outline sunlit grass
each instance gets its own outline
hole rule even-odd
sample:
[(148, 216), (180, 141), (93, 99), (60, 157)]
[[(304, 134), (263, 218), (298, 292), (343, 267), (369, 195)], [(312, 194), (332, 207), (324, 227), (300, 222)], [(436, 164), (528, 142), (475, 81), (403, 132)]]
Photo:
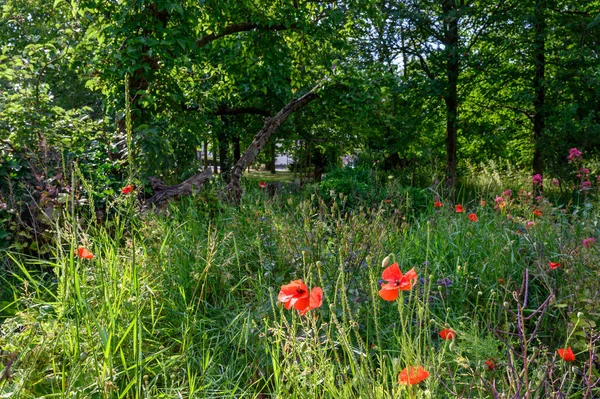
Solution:
[[(53, 397), (143, 398), (160, 397), (338, 398), (463, 397), (544, 397), (562, 392), (590, 398), (600, 394), (584, 377), (597, 370), (589, 365), (589, 351), (595, 348), (598, 294), (594, 277), (598, 271), (598, 247), (583, 248), (581, 239), (598, 235), (596, 206), (573, 208), (566, 214), (551, 203), (536, 204), (514, 199), (504, 209), (494, 209), (494, 197), (479, 196), (462, 201), (466, 212), (458, 214), (446, 199), (442, 208), (433, 208), (433, 193), (426, 212), (411, 213), (405, 202), (363, 203), (348, 209), (343, 196), (328, 204), (316, 194), (269, 197), (265, 191), (251, 185), (240, 207), (221, 207), (209, 213), (200, 198), (182, 200), (156, 213), (137, 213), (130, 197), (116, 203), (111, 221), (103, 226), (67, 215), (57, 228), (55, 256), (50, 262), (9, 254), (11, 267), (2, 285), (14, 300), (2, 301), (6, 318), (0, 328), (1, 364), (6, 365), (12, 353), (17, 356), (0, 385), (0, 393), (24, 398)], [(324, 305), (302, 316), (277, 304), (278, 288), (296, 278), (324, 290)], [(378, 295), (383, 259), (388, 256), (405, 272), (414, 267), (419, 277), (414, 287), (392, 302), (383, 301)], [(431, 374), (419, 385), (398, 385), (398, 373), (409, 366), (421, 366)], [(568, 344), (578, 354), (573, 369), (556, 357), (556, 349)], [(90, 260), (76, 258), (73, 250), (82, 244), (96, 255)], [(454, 340), (442, 340), (438, 333), (447, 327), (456, 333)], [(519, 333), (532, 338), (522, 357)], [(392, 199), (397, 186), (390, 180), (384, 188)], [(526, 317), (543, 304), (543, 316)], [(562, 262), (559, 269), (549, 270), (548, 262)], [(479, 215), (476, 223), (467, 218), (469, 212)], [(492, 370), (485, 364), (492, 359), (496, 367)], [(531, 215), (539, 207), (542, 217)], [(524, 369), (528, 385), (523, 385)]]

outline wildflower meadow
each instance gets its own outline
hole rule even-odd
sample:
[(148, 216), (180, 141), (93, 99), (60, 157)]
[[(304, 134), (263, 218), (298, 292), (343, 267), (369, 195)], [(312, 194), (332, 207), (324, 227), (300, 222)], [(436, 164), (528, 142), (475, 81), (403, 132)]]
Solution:
[(600, 399), (600, 0), (0, 0), (0, 399)]
[(312, 185), (303, 192), (270, 197), (259, 182), (248, 181), (247, 193), (239, 207), (225, 207), (210, 216), (200, 205), (202, 197), (184, 199), (153, 213), (137, 208), (133, 186), (126, 186), (114, 199), (110, 223), (100, 224), (68, 211), (56, 230), (56, 245), (48, 259), (8, 251), (3, 276), (2, 319), (0, 339), (4, 369), (0, 387), (3, 397), (91, 397), (407, 398), (534, 398), (553, 397), (592, 398), (600, 396), (597, 367), (598, 323), (598, 210), (594, 191), (582, 193), (586, 201), (561, 203), (553, 199), (552, 185), (539, 182), (539, 195), (518, 187), (472, 187), (456, 205), (428, 190), (429, 199), (419, 208), (400, 192), (394, 178), (377, 183), (382, 200), (374, 204), (361, 200), (350, 208), (345, 194), (326, 202)]

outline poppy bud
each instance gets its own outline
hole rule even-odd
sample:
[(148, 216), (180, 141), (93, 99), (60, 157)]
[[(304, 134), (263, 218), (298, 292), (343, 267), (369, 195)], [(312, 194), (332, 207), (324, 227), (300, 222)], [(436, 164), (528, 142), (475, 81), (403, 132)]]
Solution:
[(391, 262), (392, 254), (389, 255), (383, 259), (382, 264), (382, 268), (383, 268), (387, 267), (390, 263)]

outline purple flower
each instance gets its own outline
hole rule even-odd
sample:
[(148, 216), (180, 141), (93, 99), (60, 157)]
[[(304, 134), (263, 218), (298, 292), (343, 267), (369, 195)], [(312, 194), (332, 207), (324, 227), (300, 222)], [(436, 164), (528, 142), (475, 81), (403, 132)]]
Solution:
[(590, 181), (585, 181), (583, 182), (582, 183), (582, 188), (587, 189), (591, 189), (592, 186)]
[(446, 277), (445, 278), (437, 280), (437, 285), (440, 286), (449, 287), (453, 285), (453, 281), (450, 278)]
[(542, 186), (543, 179), (541, 175), (542, 174), (536, 174), (532, 176), (532, 180), (533, 184), (538, 186)]
[(590, 247), (590, 246), (594, 245), (596, 241), (595, 238), (585, 238), (587, 239), (583, 239), (583, 245), (584, 247), (589, 249)]

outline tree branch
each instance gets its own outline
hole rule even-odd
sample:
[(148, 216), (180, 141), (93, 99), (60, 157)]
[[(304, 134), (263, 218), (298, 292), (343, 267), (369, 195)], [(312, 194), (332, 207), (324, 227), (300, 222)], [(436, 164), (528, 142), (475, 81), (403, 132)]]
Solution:
[(278, 31), (290, 29), (294, 29), (297, 25), (293, 24), (288, 27), (283, 24), (271, 25), (262, 25), (254, 23), (244, 22), (228, 25), (221, 33), (214, 33), (204, 36), (196, 41), (196, 45), (201, 48), (214, 41), (220, 38), (233, 34), (241, 32), (256, 30), (267, 31)]
[(269, 118), (272, 114), (269, 110), (262, 109), (257, 107), (243, 107), (233, 108), (223, 107), (219, 107), (214, 114), (219, 115), (235, 115), (250, 114), (261, 115)]
[(299, 98), (293, 100), (287, 104), (272, 118), (267, 118), (261, 130), (257, 133), (252, 142), (233, 168), (231, 175), (231, 180), (226, 189), (228, 199), (235, 203), (239, 203), (242, 194), (241, 183), (241, 177), (244, 169), (253, 162), (256, 157), (272, 135), (287, 118), (294, 112), (303, 107), (313, 100), (317, 98), (316, 90), (322, 85), (319, 83), (308, 92)]

